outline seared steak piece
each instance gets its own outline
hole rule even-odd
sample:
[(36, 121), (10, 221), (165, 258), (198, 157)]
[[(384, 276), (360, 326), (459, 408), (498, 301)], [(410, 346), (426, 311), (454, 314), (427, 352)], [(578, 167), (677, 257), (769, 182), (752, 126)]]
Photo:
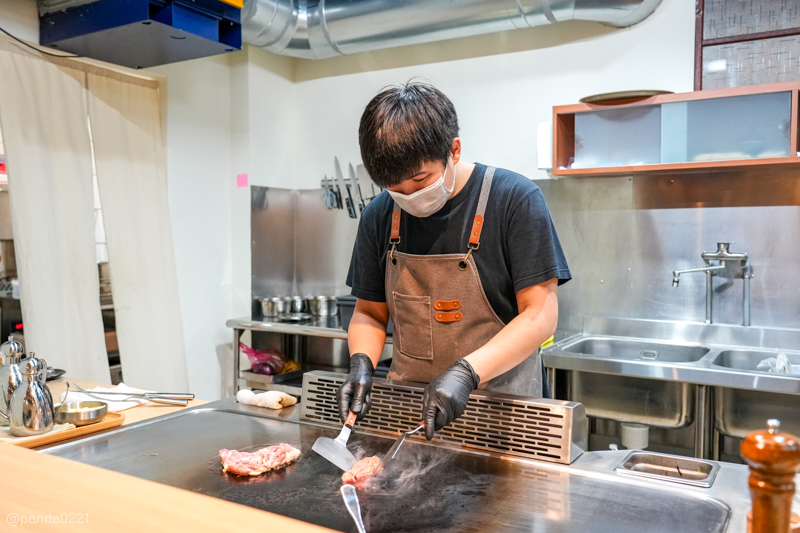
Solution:
[(342, 480), (344, 484), (350, 484), (354, 485), (359, 489), (365, 488), (369, 481), (382, 470), (381, 459), (376, 456), (362, 458), (354, 464), (350, 471), (346, 472), (342, 475)]
[(219, 453), (222, 460), (223, 471), (242, 476), (256, 476), (285, 466), (297, 460), (301, 454), (299, 450), (288, 444), (283, 443), (260, 449), (253, 453), (222, 449)]

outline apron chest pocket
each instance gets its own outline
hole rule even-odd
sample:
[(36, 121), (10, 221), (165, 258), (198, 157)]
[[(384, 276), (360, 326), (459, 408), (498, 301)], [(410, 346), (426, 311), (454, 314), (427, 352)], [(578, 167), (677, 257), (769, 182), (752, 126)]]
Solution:
[(433, 345), (431, 315), (431, 299), (427, 296), (412, 296), (393, 292), (395, 314), (393, 318), (395, 323), (395, 335), (399, 350), (401, 354), (417, 359), (433, 360)]

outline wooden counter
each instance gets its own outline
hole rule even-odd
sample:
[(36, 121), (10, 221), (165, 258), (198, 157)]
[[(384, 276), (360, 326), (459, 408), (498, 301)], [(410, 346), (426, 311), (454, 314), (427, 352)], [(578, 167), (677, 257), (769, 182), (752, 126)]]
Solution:
[[(0, 531), (133, 532), (226, 532), (259, 531), (303, 533), (324, 532), (330, 530), (271, 513), (115, 472), (9, 445), (2, 448), (0, 460), (4, 492), (0, 506)], [(186, 408), (150, 403), (123, 411), (126, 425), (207, 403), (202, 400), (192, 400)], [(63, 379), (87, 389), (107, 385), (64, 376)], [(63, 384), (53, 383), (49, 385), (54, 396), (58, 397), (65, 388)], [(62, 518), (73, 522), (65, 524), (61, 523)]]
[[(4, 491), (0, 508), (0, 531), (131, 532), (230, 532), (257, 531), (307, 533), (325, 532), (330, 530), (267, 512), (72, 461), (13, 446), (3, 448), (0, 460)], [(72, 518), (73, 524), (52, 523), (55, 517)]]

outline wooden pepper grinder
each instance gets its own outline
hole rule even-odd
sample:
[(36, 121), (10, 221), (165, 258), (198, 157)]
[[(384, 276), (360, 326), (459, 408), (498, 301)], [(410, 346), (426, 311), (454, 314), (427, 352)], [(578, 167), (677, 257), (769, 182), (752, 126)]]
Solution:
[(797, 437), (779, 430), (780, 420), (772, 419), (767, 422), (768, 430), (761, 430), (750, 433), (743, 441), (741, 447), (741, 455), (750, 467), (749, 485), (753, 504), (752, 510), (748, 515), (748, 533), (787, 533), (796, 531), (795, 527), (800, 523), (800, 518), (790, 512), (795, 489), (794, 477), (800, 464), (800, 444)]

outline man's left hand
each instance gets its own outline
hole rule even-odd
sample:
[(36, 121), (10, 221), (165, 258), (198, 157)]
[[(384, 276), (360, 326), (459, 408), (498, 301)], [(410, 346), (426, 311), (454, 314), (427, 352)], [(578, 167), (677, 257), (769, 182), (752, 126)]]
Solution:
[(466, 359), (460, 359), (434, 380), (427, 385), (424, 390), (422, 415), (425, 427), (425, 436), (429, 441), (433, 438), (434, 432), (443, 428), (462, 415), (466, 408), (471, 392), (476, 389), (480, 382), (480, 378)]

